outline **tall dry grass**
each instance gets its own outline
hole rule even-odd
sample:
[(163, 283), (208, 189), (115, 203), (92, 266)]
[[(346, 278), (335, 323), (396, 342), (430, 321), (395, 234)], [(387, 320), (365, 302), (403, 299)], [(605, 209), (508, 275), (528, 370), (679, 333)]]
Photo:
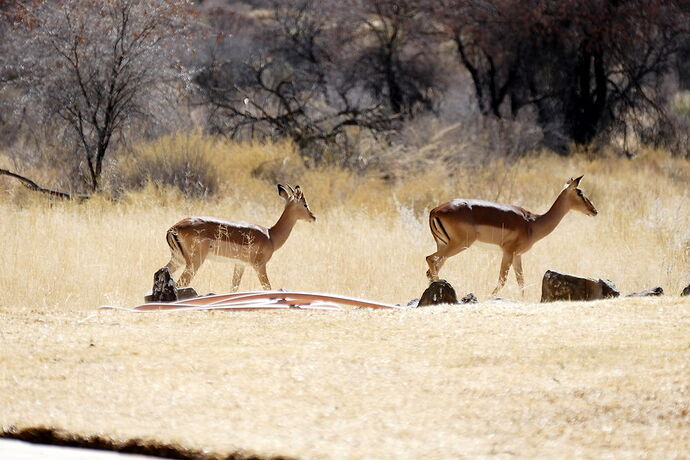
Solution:
[[(470, 197), (517, 204), (539, 213), (547, 209), (569, 177), (584, 174), (582, 185), (601, 213), (594, 219), (574, 212), (524, 257), (527, 285), (526, 300), (539, 299), (541, 275), (548, 269), (610, 279), (625, 293), (658, 285), (675, 295), (690, 281), (690, 207), (688, 203), (689, 163), (652, 149), (633, 161), (614, 157), (589, 159), (584, 154), (566, 158), (538, 154), (509, 163), (498, 161), (468, 169), (444, 170), (441, 163), (421, 171), (401, 173), (396, 181), (381, 179), (382, 174), (357, 175), (342, 169), (306, 169), (290, 144), (236, 144), (195, 134), (178, 135), (140, 146), (140, 157), (123, 160), (113, 177), (131, 175), (141, 164), (145, 173), (183, 160), (180, 151), (192, 155), (191, 161), (216, 183), (217, 195), (199, 199), (186, 198), (179, 189), (150, 181), (114, 202), (100, 197), (81, 204), (50, 202), (20, 189), (0, 201), (0, 230), (3, 235), (4, 269), (0, 279), (0, 304), (38, 305), (42, 308), (91, 308), (102, 303), (134, 304), (151, 286), (153, 272), (167, 262), (169, 254), (164, 235), (169, 226), (187, 215), (209, 215), (271, 226), (283, 209), (275, 188), (275, 182), (300, 183), (318, 220), (313, 224), (299, 221), (286, 245), (276, 253), (268, 268), (274, 287), (332, 292), (398, 303), (417, 297), (426, 286), (424, 257), (435, 250), (427, 222), (428, 209), (453, 197)], [(471, 291), (486, 299), (497, 280), (500, 250), (478, 245), (449, 260), (440, 273), (463, 293)], [(231, 265), (212, 261), (203, 266), (192, 284), (201, 292), (222, 292), (230, 286)], [(259, 288), (255, 274), (247, 270), (241, 289)], [(517, 297), (519, 293), (512, 274), (502, 296)]]

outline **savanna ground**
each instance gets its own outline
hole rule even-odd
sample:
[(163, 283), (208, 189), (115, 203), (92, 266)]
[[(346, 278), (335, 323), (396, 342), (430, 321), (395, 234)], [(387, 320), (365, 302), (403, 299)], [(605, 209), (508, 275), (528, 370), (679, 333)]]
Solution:
[[(174, 444), (220, 456), (238, 452), (311, 458), (442, 458), (468, 456), (684, 458), (690, 451), (690, 299), (677, 296), (690, 279), (689, 191), (690, 163), (662, 152), (647, 151), (635, 159), (534, 155), (514, 161), (479, 162), (471, 166), (417, 168), (385, 180), (374, 174), (357, 175), (335, 168), (303, 168), (289, 145), (237, 145), (191, 136), (183, 140), (216, 166), (220, 193), (213, 199), (186, 199), (174, 190), (150, 185), (112, 201), (99, 197), (80, 204), (49, 202), (18, 189), (9, 189), (0, 205), (3, 261), (0, 283), (0, 427), (4, 430), (35, 426), (54, 427), (85, 436), (101, 435), (116, 440), (139, 438)], [(600, 211), (596, 219), (573, 213), (524, 257), (527, 291), (523, 302), (489, 301), (497, 277), (500, 252), (477, 246), (450, 260), (440, 273), (462, 294), (474, 292), (482, 303), (399, 311), (134, 313), (95, 310), (100, 305), (136, 306), (151, 286), (153, 272), (168, 261), (165, 229), (186, 215), (210, 215), (271, 225), (283, 209), (274, 182), (300, 183), (318, 220), (313, 224), (299, 222), (285, 245), (267, 267), (273, 287), (347, 295), (403, 305), (426, 288), (424, 257), (435, 249), (425, 218), (429, 208), (449, 198), (463, 196), (513, 203), (544, 213), (569, 177), (584, 174), (582, 186)], [(623, 293), (661, 285), (668, 295), (659, 298), (539, 304), (541, 278), (547, 268), (612, 280)], [(224, 292), (230, 287), (231, 265), (210, 261), (191, 283), (200, 292)], [(135, 163), (118, 165), (123, 177), (163, 151), (174, 160), (173, 137), (144, 147)], [(513, 273), (500, 296), (520, 299)], [(257, 277), (248, 269), (240, 289), (258, 289)]]

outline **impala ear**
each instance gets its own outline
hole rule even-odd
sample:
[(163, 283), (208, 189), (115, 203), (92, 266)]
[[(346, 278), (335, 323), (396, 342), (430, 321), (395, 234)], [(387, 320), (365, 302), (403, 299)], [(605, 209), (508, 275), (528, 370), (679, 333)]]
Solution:
[(571, 187), (577, 187), (578, 184), (581, 177), (576, 179), (573, 179), (572, 177), (566, 182), (566, 186), (570, 188)]
[(284, 199), (287, 200), (290, 198), (290, 194), (286, 188), (281, 184), (277, 184), (277, 187), (279, 195)]
[(584, 176), (582, 175), (578, 177), (579, 178), (574, 179), (574, 182), (576, 186), (579, 186), (581, 180)]

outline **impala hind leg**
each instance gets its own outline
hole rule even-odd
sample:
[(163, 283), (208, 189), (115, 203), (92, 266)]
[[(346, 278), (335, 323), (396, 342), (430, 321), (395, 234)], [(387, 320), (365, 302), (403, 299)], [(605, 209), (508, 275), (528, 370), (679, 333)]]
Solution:
[(241, 279), (243, 275), (245, 268), (245, 266), (241, 264), (235, 264), (234, 269), (232, 285), (232, 291), (230, 292), (236, 292), (238, 289), (240, 285)]
[(188, 257), (185, 253), (185, 268), (177, 283), (179, 287), (187, 287), (198, 270), (205, 260), (209, 252), (209, 244), (206, 242), (199, 244), (193, 248), (193, 252)]
[(469, 247), (469, 245), (464, 246), (450, 245), (441, 245), (436, 252), (426, 257), (426, 260), (429, 267), (426, 273), (427, 278), (431, 282), (437, 281), (439, 278), (438, 273), (440, 269), (444, 264), (448, 258), (453, 256), (461, 252)]
[(492, 293), (492, 295), (496, 295), (501, 289), (504, 285), (506, 281), (508, 272), (513, 261), (514, 257), (514, 253), (511, 251), (504, 251), (503, 254), (499, 276), (498, 284)]
[(176, 271), (183, 265), (185, 264), (184, 259), (173, 254), (171, 257), (170, 261), (164, 267), (169, 269), (171, 276)]
[(187, 287), (198, 270), (201, 264), (190, 264), (186, 265), (184, 270), (177, 283), (178, 287)]

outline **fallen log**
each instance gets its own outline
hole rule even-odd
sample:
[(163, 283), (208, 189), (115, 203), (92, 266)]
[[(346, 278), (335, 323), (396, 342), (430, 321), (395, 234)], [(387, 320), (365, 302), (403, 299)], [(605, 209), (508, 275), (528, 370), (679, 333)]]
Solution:
[(596, 279), (577, 276), (548, 270), (543, 277), (541, 302), (546, 302), (564, 300), (578, 301), (585, 300), (595, 300), (614, 297), (618, 297), (620, 293), (612, 282), (608, 280)]
[(73, 194), (46, 188), (39, 185), (31, 179), (3, 168), (0, 168), (0, 175), (7, 176), (18, 180), (26, 187), (31, 190), (56, 198), (70, 200), (76, 199), (82, 201), (91, 198), (91, 195), (77, 194)]

